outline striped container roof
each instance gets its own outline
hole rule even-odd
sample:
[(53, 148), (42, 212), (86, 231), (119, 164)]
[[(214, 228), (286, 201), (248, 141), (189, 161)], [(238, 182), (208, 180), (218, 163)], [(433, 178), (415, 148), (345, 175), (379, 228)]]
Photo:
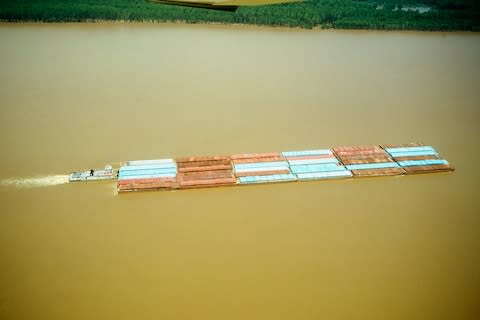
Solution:
[(239, 182), (242, 184), (267, 183), (273, 182), (288, 181), (294, 181), (298, 178), (293, 174), (275, 174), (273, 175), (249, 176), (239, 178)]
[(172, 178), (176, 177), (177, 171), (176, 163), (171, 160), (173, 159), (158, 159), (156, 160), (144, 160), (128, 161), (129, 165), (120, 167), (119, 172), (119, 180), (149, 179), (160, 178)]
[(128, 165), (148, 165), (163, 164), (174, 163), (174, 160), (169, 158), (167, 159), (161, 159), (143, 160), (132, 160), (127, 162)]
[(436, 152), (436, 151), (433, 147), (429, 146), (418, 146), (416, 147), (393, 147), (385, 148), (386, 151), (390, 153), (413, 152), (431, 151)]
[(398, 162), (399, 165), (403, 167), (416, 166), (422, 166), (441, 165), (449, 165), (449, 163), (447, 160), (439, 159), (427, 159), (425, 160), (410, 160), (402, 161)]
[(315, 149), (317, 150), (313, 150), (293, 151), (287, 151), (281, 152), (281, 155), (285, 157), (291, 157), (306, 156), (325, 155), (331, 155), (333, 154), (331, 150), (329, 149)]
[(291, 166), (291, 169), (292, 173), (298, 174), (303, 173), (324, 172), (343, 171), (347, 171), (347, 170), (344, 166), (340, 166), (335, 164), (318, 164), (314, 165), (305, 165)]
[(305, 173), (301, 173), (297, 174), (298, 179), (301, 180), (312, 180), (319, 179), (340, 178), (344, 178), (351, 177), (352, 175), (351, 171), (347, 170), (344, 170), (340, 171), (335, 171), (319, 172)]

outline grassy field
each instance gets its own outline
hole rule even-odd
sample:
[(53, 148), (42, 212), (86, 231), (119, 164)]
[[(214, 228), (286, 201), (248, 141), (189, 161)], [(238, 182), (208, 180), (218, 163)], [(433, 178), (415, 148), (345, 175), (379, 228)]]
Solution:
[(345, 29), (425, 30), (457, 30), (480, 31), (480, 1), (472, 0), (424, 0), (420, 3), (404, 0), (310, 0), (306, 1), (264, 5), (261, 0), (229, 0), (228, 4), (247, 5), (241, 7), (235, 12), (224, 12), (150, 3), (142, 0), (0, 0), (0, 20), (7, 21), (73, 22), (104, 20), (141, 21), (153, 21), (162, 22), (183, 21), (189, 23), (239, 23), (246, 24), (311, 28), (315, 27)]

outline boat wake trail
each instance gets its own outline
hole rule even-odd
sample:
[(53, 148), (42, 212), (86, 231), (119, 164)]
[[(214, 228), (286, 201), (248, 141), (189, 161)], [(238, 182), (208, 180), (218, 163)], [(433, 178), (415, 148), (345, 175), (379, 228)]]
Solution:
[(8, 179), (0, 180), (0, 186), (3, 187), (28, 188), (32, 188), (52, 186), (64, 184), (69, 182), (69, 175), (49, 175), (45, 176), (22, 178), (12, 178)]

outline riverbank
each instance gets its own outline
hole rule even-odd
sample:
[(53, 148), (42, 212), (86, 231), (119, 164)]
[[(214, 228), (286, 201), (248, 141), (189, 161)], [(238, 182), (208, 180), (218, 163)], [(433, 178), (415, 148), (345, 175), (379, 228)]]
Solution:
[(299, 27), (273, 26), (263, 25), (233, 24), (212, 22), (198, 23), (190, 23), (183, 21), (166, 22), (146, 21), (100, 20), (95, 20), (91, 21), (53, 23), (45, 22), (17, 21), (13, 22), (5, 21), (0, 21), (0, 27), (5, 28), (17, 28), (21, 27), (28, 28), (33, 27), (50, 29), (53, 28), (66, 28), (70, 29), (83, 28), (93, 29), (106, 27), (110, 28), (123, 27), (138, 29), (150, 28), (154, 26), (159, 29), (194, 30), (203, 30), (207, 29), (221, 31), (246, 31), (269, 32), (294, 33), (313, 33), (317, 32), (343, 34), (381, 34), (385, 33), (402, 35), (400, 34), (429, 35), (433, 34), (446, 35), (478, 35), (478, 32), (461, 30), (454, 31), (408, 30), (389, 30), (381, 29), (377, 30), (359, 29), (341, 29), (314, 27), (307, 29)]
[[(156, 4), (141, 0), (130, 1), (126, 0), (101, 0), (97, 1), (83, 0), (73, 3), (67, 0), (38, 1), (34, 0), (16, 1), (8, 0), (2, 2), (0, 9), (0, 20), (10, 22), (86, 22), (109, 21), (156, 22), (214, 23), (266, 26), (297, 27), (301, 28), (399, 30), (440, 31), (480, 31), (480, 4), (470, 0), (426, 0), (419, 4), (401, 0), (386, 0), (382, 1), (372, 0), (359, 1), (351, 0), (318, 0), (268, 5), (242, 6), (235, 12), (226, 12)], [(230, 5), (236, 1), (229, 1)]]

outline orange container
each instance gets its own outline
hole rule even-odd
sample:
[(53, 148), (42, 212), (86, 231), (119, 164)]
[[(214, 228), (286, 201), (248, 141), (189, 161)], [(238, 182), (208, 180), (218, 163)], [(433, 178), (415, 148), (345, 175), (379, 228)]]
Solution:
[(178, 172), (187, 172), (204, 171), (223, 170), (231, 170), (231, 165), (213, 165), (209, 166), (198, 166), (186, 167), (178, 168)]
[(235, 164), (253, 163), (262, 162), (270, 162), (283, 161), (286, 159), (284, 158), (280, 156), (281, 157), (263, 157), (249, 158), (245, 158), (233, 160), (231, 161)]
[(391, 158), (387, 157), (388, 156), (376, 157), (367, 156), (365, 157), (355, 157), (341, 158), (342, 163), (345, 165), (358, 164), (375, 163), (394, 162)]
[(225, 159), (223, 160), (204, 160), (186, 161), (178, 163), (176, 164), (179, 168), (195, 166), (195, 167), (200, 166), (220, 165), (228, 165), (231, 163), (230, 159)]
[(277, 152), (275, 153), (276, 152), (272, 153), (262, 153), (244, 154), (240, 154), (232, 155), (231, 158), (233, 160), (243, 159), (254, 158), (260, 158), (277, 157), (281, 157), (281, 154)]
[(337, 153), (340, 152), (344, 152), (363, 151), (375, 151), (382, 150), (379, 146), (373, 145), (369, 145), (371, 146), (348, 146), (336, 147), (332, 149), (333, 151)]
[(359, 170), (352, 170), (352, 172), (354, 176), (381, 176), (400, 175), (406, 172), (401, 168), (381, 168), (383, 169), (379, 169)]
[(448, 165), (430, 165), (426, 166), (414, 166), (404, 167), (404, 169), (407, 174), (424, 173), (442, 172), (453, 171), (454, 169)]
[(233, 172), (230, 170), (215, 170), (213, 171), (207, 171), (189, 172), (179, 173), (178, 176), (178, 180), (186, 181), (187, 180), (205, 180), (214, 179), (225, 178), (229, 178), (233, 177)]
[(424, 146), (424, 144), (422, 143), (414, 142), (410, 142), (412, 143), (398, 144), (384, 144), (380, 146), (385, 149), (386, 148), (396, 148), (413, 147)]
[(201, 156), (197, 157), (186, 157), (176, 158), (175, 160), (177, 163), (197, 161), (223, 161), (228, 160), (231, 158), (228, 156)]
[(236, 184), (236, 179), (234, 178), (224, 178), (226, 179), (221, 179), (201, 180), (180, 181), (179, 184), (181, 188), (192, 187), (203, 187), (212, 186), (231, 185)]
[(121, 192), (133, 191), (146, 190), (167, 190), (175, 188), (176, 185), (172, 182), (165, 182), (163, 183), (143, 183), (137, 184), (135, 183), (118, 185), (118, 191)]

